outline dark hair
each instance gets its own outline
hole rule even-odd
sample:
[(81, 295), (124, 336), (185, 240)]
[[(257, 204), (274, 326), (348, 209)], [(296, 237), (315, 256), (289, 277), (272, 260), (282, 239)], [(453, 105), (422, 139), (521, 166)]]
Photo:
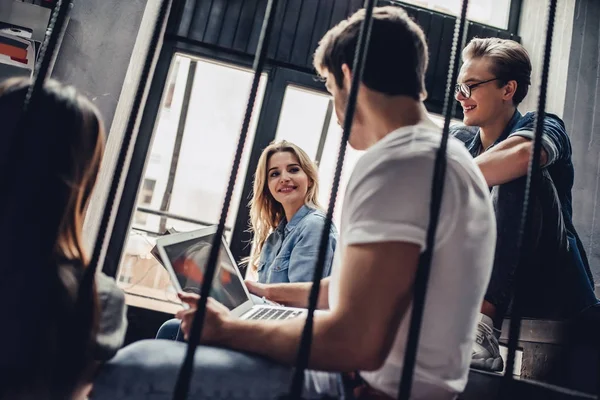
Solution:
[[(423, 31), (408, 15), (403, 9), (395, 6), (387, 6), (374, 8), (371, 36), (362, 79), (362, 83), (371, 89), (389, 95), (405, 95), (420, 101), (426, 97), (426, 91), (424, 78), (428, 63), (428, 49)], [(334, 76), (338, 87), (343, 87), (343, 78), (342, 65), (346, 63), (351, 70), (361, 23), (366, 15), (362, 8), (349, 18), (341, 22), (326, 33), (320, 42), (314, 56), (314, 67), (322, 77), (328, 72)]]
[[(0, 135), (0, 175), (5, 206), (0, 211), (0, 251), (3, 255), (2, 278), (2, 299), (6, 312), (3, 321), (9, 328), (3, 333), (11, 342), (8, 348), (4, 347), (0, 363), (0, 373), (11, 384), (12, 396), (17, 398), (34, 395), (38, 398), (69, 397), (83, 379), (89, 379), (98, 314), (95, 286), (78, 298), (79, 283), (88, 263), (82, 239), (83, 219), (99, 169), (104, 147), (104, 129), (97, 108), (73, 88), (51, 80), (42, 87), (31, 106), (31, 114), (27, 120), (20, 120), (25, 99), (32, 82), (21, 77), (0, 83), (0, 119), (3, 125)], [(87, 305), (83, 312), (78, 303)], [(80, 311), (85, 313), (86, 318), (81, 318)]]
[(518, 83), (513, 99), (514, 106), (520, 104), (526, 96), (531, 82), (531, 73), (532, 67), (528, 53), (522, 45), (512, 40), (495, 38), (473, 38), (462, 52), (462, 57), (464, 61), (480, 58), (486, 58), (492, 61), (492, 72), (501, 82), (505, 84), (509, 81), (514, 80)]

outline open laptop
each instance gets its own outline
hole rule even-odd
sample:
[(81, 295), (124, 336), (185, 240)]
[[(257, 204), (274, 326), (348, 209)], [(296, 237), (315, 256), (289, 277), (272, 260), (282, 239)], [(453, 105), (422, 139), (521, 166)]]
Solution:
[[(170, 275), (173, 284), (177, 291), (200, 293), (205, 268), (208, 261), (210, 251), (217, 227), (213, 226), (189, 232), (177, 233), (157, 238), (156, 248), (163, 264)], [(240, 271), (227, 245), (221, 236), (218, 265), (209, 295), (227, 307), (233, 315), (241, 319), (288, 319), (297, 317), (305, 313), (305, 309), (255, 303), (245, 284)]]

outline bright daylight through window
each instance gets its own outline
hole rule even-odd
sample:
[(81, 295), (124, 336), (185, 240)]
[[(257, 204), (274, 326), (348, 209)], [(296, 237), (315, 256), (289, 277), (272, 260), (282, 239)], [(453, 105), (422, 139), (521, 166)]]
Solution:
[[(510, 10), (511, 0), (479, 0), (475, 1), (470, 1), (468, 6), (467, 19), (473, 21), (503, 29), (507, 29), (508, 25)], [(400, 0), (401, 2), (447, 14), (454, 15), (459, 15), (462, 1), (460, 0)]]
[[(244, 115), (253, 75), (252, 71), (214, 62), (182, 56), (175, 57), (160, 113), (157, 119), (153, 143), (138, 196), (137, 207), (124, 251), (117, 280), (128, 295), (128, 302), (133, 305), (174, 313), (179, 307), (179, 303), (166, 271), (151, 253), (157, 235), (168, 229), (188, 231), (217, 223), (219, 216)], [(243, 186), (250, 147), (253, 140), (266, 82), (266, 75), (262, 75), (255, 107), (226, 225), (226, 240), (230, 239)], [(185, 103), (184, 96), (192, 63), (196, 64), (189, 101), (187, 115), (181, 120)]]

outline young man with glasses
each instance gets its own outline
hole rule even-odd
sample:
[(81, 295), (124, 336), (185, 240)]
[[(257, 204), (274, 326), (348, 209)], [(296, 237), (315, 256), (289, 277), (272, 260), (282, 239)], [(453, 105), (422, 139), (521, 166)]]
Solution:
[(533, 198), (533, 230), (525, 233), (523, 250), (518, 248), (518, 238), (529, 162), (533, 147), (535, 113), (522, 114), (516, 109), (527, 94), (530, 83), (531, 65), (527, 51), (517, 42), (495, 38), (481, 39), (476, 38), (462, 51), (463, 61), (455, 91), (456, 100), (460, 102), (464, 114), (463, 125), (451, 127), (453, 136), (463, 141), (482, 172), (491, 190), (497, 221), (497, 243), (492, 276), (482, 307), (472, 359), (471, 367), (494, 371), (503, 370), (503, 361), (499, 353), (498, 336), (504, 317), (509, 314), (515, 289), (515, 273), (519, 268), (519, 276), (525, 288), (521, 304), (525, 317), (559, 319), (571, 317), (590, 306), (598, 303), (593, 291), (593, 280), (584, 250), (572, 222), (572, 189), (574, 177), (570, 143), (563, 121), (556, 115), (546, 113), (543, 129), (540, 184)]

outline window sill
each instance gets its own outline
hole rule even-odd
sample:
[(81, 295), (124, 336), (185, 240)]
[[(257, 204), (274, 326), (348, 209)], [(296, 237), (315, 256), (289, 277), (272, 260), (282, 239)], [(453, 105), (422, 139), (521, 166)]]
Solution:
[[(142, 308), (150, 310), (157, 311), (173, 315), (183, 308), (180, 304), (173, 301), (158, 298), (158, 296), (155, 289), (153, 289), (142, 287), (137, 287), (124, 290), (126, 297), (126, 304), (130, 306)], [(159, 297), (164, 297), (164, 292), (160, 292), (163, 294)]]

